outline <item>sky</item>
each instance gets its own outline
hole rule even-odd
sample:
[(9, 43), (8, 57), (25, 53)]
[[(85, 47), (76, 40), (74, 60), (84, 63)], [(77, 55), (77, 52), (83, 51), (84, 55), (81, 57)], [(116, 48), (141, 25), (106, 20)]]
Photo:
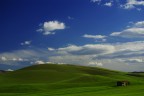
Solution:
[(90, 66), (106, 68), (115, 70), (126, 71), (144, 71), (144, 0), (0, 0), (0, 64), (0, 70), (14, 70), (28, 66), (36, 64), (52, 63), (61, 64), (70, 64), (86, 66)]

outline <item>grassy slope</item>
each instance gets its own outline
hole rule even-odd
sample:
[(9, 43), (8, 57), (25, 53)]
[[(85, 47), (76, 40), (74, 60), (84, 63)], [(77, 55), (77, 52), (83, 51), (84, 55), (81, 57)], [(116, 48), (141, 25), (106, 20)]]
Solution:
[[(0, 96), (85, 96), (83, 95), (88, 96), (90, 95), (95, 96), (134, 96), (137, 94), (140, 95), (144, 94), (143, 89), (144, 89), (143, 84), (144, 86), (143, 80), (144, 80), (143, 76), (144, 76), (141, 72), (140, 77), (138, 73), (136, 75), (131, 73), (130, 74), (122, 72), (113, 71), (100, 68), (90, 67), (79, 66), (69, 65), (60, 65), (50, 64), (46, 64), (44, 65), (38, 65), (32, 66), (18, 70), (13, 72), (9, 72), (4, 74), (0, 74), (0, 85), (1, 83), (0, 90)], [(116, 87), (115, 85), (117, 80), (127, 80), (131, 82), (131, 85), (127, 87)], [(134, 94), (136, 94), (135, 95), (131, 95)]]

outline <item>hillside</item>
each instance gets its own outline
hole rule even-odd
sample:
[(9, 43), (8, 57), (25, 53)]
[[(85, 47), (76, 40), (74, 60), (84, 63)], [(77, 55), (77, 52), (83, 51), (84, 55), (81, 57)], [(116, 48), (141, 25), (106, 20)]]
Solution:
[[(122, 80), (127, 80), (131, 82), (131, 85), (129, 86), (138, 86), (143, 84), (143, 79), (144, 81), (143, 75), (136, 75), (132, 73), (128, 73), (116, 71), (109, 70), (101, 68), (93, 67), (79, 66), (71, 65), (67, 65), (47, 64), (43, 64), (41, 65), (35, 65), (20, 69), (12, 72), (2, 73), (0, 75), (0, 85), (1, 83), (0, 91), (0, 96), (2, 96), (1, 93), (6, 95), (3, 96), (13, 96), (13, 94), (16, 96), (15, 92), (16, 93), (23, 94), (28, 94), (32, 93), (36, 91), (39, 93), (47, 92), (52, 95), (50, 95), (51, 96), (55, 96), (53, 92), (58, 92), (58, 94), (60, 90), (60, 93), (64, 94), (66, 92), (63, 90), (71, 90), (70, 92), (72, 91), (77, 93), (77, 91), (79, 92), (89, 90), (89, 91), (96, 90), (102, 90), (112, 88), (116, 88), (116, 82)], [(37, 96), (32, 94), (29, 96)], [(7, 93), (11, 93), (10, 95), (6, 94)], [(49, 95), (47, 95), (45, 96), (49, 96)], [(104, 95), (103, 95), (101, 96), (106, 96)]]
[[(118, 77), (118, 75), (121, 79), (124, 73), (115, 71), (108, 70), (100, 68), (94, 67), (77, 66), (73, 65), (66, 65), (48, 64), (44, 64), (42, 65), (35, 65), (21, 69), (17, 70), (13, 72), (11, 72), (4, 74), (1, 75), (1, 76), (6, 79), (3, 81), (10, 83), (15, 82), (20, 83), (48, 83), (65, 82), (74, 82), (72, 83), (81, 82), (79, 83), (86, 82), (95, 82), (109, 80), (107, 81), (112, 81)], [(112, 77), (114, 78), (111, 78)], [(10, 79), (10, 82), (9, 81)]]

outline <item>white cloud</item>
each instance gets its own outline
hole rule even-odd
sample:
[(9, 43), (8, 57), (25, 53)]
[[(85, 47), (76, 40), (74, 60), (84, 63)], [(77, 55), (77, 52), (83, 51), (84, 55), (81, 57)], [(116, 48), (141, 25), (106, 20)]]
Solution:
[(7, 61), (7, 58), (3, 56), (1, 58), (2, 61)]
[(137, 41), (133, 42), (119, 43), (114, 45), (117, 51), (139, 51), (144, 50), (143, 47), (144, 49), (144, 41)]
[(47, 48), (43, 49), (45, 48), (33, 48), (33, 50), (28, 49), (22, 50), (17, 50), (9, 52), (0, 53), (0, 64), (11, 65), (15, 66), (19, 65), (20, 66), (24, 66), (37, 63), (40, 64), (43, 62), (44, 63), (49, 63), (52, 61), (49, 61), (49, 57), (54, 56), (58, 56), (59, 54), (60, 53), (56, 53), (55, 50), (55, 49), (51, 49), (49, 50), (53, 50), (55, 51), (48, 51), (48, 50)]
[(22, 62), (23, 61), (27, 61), (21, 58), (19, 58), (17, 60)]
[(61, 65), (63, 64), (67, 64), (65, 63), (56, 63)]
[(56, 49), (52, 48), (50, 48), (49, 46), (48, 51), (54, 51)]
[(17, 61), (17, 58), (12, 58), (12, 61)]
[(30, 50), (26, 49), (28, 50), (17, 50), (9, 52), (0, 53), (0, 58), (1, 56), (0, 62), (1, 64), (12, 65), (10, 64), (14, 65), (18, 65), (24, 62), (29, 63), (27, 62), (37, 61), (37, 58), (42, 58), (40, 57), (46, 58), (47, 51), (41, 50), (35, 50), (37, 49), (33, 50)]
[(138, 9), (136, 10), (140, 11), (142, 6), (144, 6), (144, 1), (142, 0), (125, 0), (125, 2), (123, 2), (120, 0), (107, 0), (102, 2), (102, 0), (92, 0), (90, 1), (99, 5), (102, 5), (110, 7), (115, 4), (118, 8), (127, 9), (125, 10), (134, 9)]
[(91, 0), (91, 2), (95, 3), (96, 2), (101, 2), (101, 0)]
[(104, 65), (100, 62), (92, 61), (87, 64), (90, 66), (102, 66)]
[(86, 34), (82, 36), (86, 38), (97, 39), (103, 39), (107, 37), (108, 36), (100, 35), (90, 35)]
[(45, 64), (45, 62), (40, 60), (38, 61), (36, 61), (35, 64)]
[(144, 27), (144, 21), (138, 21), (140, 22), (136, 22), (134, 25), (134, 27)]
[(123, 4), (125, 5), (120, 5), (121, 8), (128, 9), (134, 9), (136, 7), (134, 5), (128, 4)]
[(129, 64), (130, 62), (130, 64), (137, 63), (144, 63), (144, 61), (142, 59), (136, 58), (131, 58), (133, 59), (129, 59), (123, 60), (123, 61)]
[(32, 41), (26, 41), (22, 43), (20, 44), (22, 45), (30, 45)]
[(52, 62), (44, 62), (47, 64), (55, 64)]
[(80, 55), (82, 56), (76, 55), (72, 55), (68, 54), (66, 55), (54, 56), (50, 56), (49, 59), (52, 63), (54, 61), (55, 62), (59, 62), (57, 63), (61, 62), (67, 64), (72, 64), (83, 65), (87, 65), (88, 67), (88, 64), (92, 59), (91, 60), (92, 56)]
[(21, 58), (17, 58), (9, 56), (6, 57), (2, 56), (1, 59), (1, 61), (20, 61), (18, 62), (26, 61), (26, 58), (25, 60)]
[(19, 62), (28, 61), (26, 59), (18, 58), (17, 58), (13, 57), (15, 58), (10, 58), (7, 60), (11, 61), (15, 61)]
[(41, 32), (44, 34), (42, 35), (53, 35), (56, 33), (53, 31), (65, 29), (66, 28), (65, 23), (57, 21), (47, 21), (49, 22), (45, 22), (42, 24), (42, 28), (41, 28), (36, 31)]
[(138, 7), (136, 6), (144, 6), (144, 1), (134, 0), (127, 0), (126, 4), (120, 6), (125, 9), (133, 9)]
[(65, 24), (61, 22), (57, 21), (50, 21), (48, 22), (44, 22), (44, 25), (43, 26), (45, 31), (52, 31), (61, 29), (65, 29)]
[(112, 6), (112, 2), (108, 2), (103, 5), (110, 7)]
[(119, 32), (114, 32), (109, 35), (111, 36), (117, 36), (127, 38), (144, 38), (144, 21), (140, 21), (135, 23), (134, 23), (132, 27)]
[(56, 33), (54, 32), (49, 32), (47, 31), (42, 34), (44, 35), (54, 35)]
[(107, 36), (101, 35), (91, 35), (85, 34), (81, 37), (92, 39), (95, 39), (97, 43), (98, 42), (104, 42), (108, 40), (104, 38), (108, 37)]
[(114, 32), (109, 35), (111, 36), (118, 36), (122, 33), (120, 32)]
[(110, 35), (113, 36), (118, 36), (126, 38), (144, 38), (144, 28), (128, 28), (130, 29), (126, 29), (120, 32), (114, 32)]
[(116, 51), (112, 53), (103, 55), (95, 56), (94, 60), (95, 59), (112, 59), (127, 58), (142, 57), (144, 56), (144, 41), (134, 41), (136, 42), (131, 42), (123, 43), (113, 44), (114, 47)]
[(13, 71), (15, 71), (11, 69), (7, 69), (6, 71), (10, 71), (8, 72)]
[(115, 49), (112, 45), (104, 44), (89, 44), (81, 46), (71, 45), (67, 47), (61, 48), (56, 49), (61, 53), (63, 53), (67, 54), (68, 52), (68, 54), (79, 55), (99, 55), (112, 53), (116, 50)]
[(33, 64), (58, 64), (63, 65), (61, 64), (66, 64), (66, 63), (54, 62), (45, 62), (40, 60), (38, 61), (37, 61)]

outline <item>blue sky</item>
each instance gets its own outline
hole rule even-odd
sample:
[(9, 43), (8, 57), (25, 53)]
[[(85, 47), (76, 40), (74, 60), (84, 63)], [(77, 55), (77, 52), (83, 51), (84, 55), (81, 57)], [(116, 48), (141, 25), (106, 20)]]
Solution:
[(144, 15), (144, 0), (124, 0), (126, 1), (118, 0), (1, 0), (0, 3), (0, 33), (1, 31), (0, 40), (0, 69), (6, 70), (9, 69), (16, 69), (20, 68), (34, 64), (40, 64), (54, 62), (52, 63), (65, 64), (71, 64), (89, 66), (96, 66), (110, 69), (126, 71), (144, 71)]

